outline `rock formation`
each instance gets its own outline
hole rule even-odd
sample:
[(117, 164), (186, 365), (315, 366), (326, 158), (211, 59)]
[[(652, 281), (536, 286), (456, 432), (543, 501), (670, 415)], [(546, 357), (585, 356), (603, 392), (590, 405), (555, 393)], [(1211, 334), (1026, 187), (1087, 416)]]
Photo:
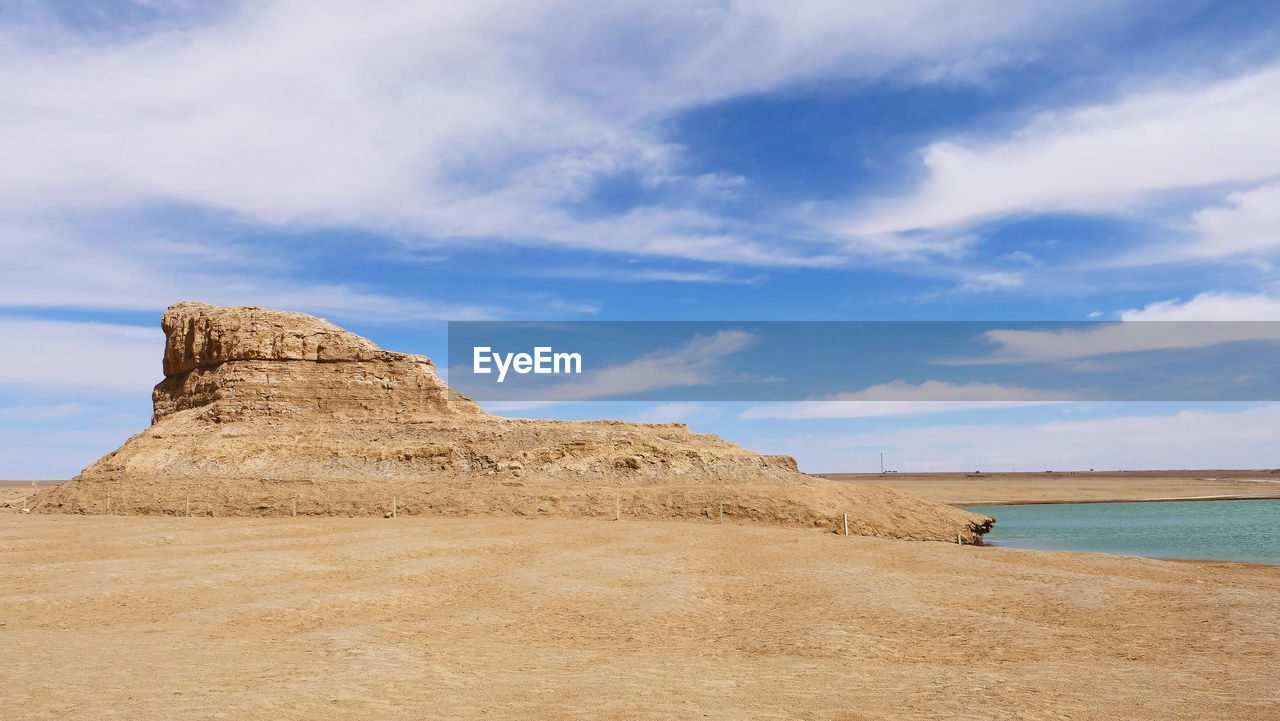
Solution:
[(219, 422), (268, 417), (308, 420), (326, 418), (399, 419), (404, 420), (455, 414), (485, 414), (478, 404), (450, 391), (427, 357), (383, 351), (368, 340), (308, 314), (244, 307), (219, 308), (199, 303), (181, 303), (170, 307), (161, 320), (166, 342), (163, 364), (165, 378), (153, 391), (153, 424), (181, 411), (201, 407), (200, 419)]
[(165, 379), (155, 387), (152, 425), (69, 481), (32, 498), (37, 512), (103, 513), (121, 513), (238, 516), (325, 515), (544, 515), (613, 518), (620, 508), (622, 517), (744, 520), (843, 531), (846, 513), (851, 533), (911, 539), (980, 542), (992, 519), (888, 489), (824, 481), (801, 474), (790, 456), (761, 456), (710, 434), (693, 434), (682, 424), (532, 420), (497, 417), (446, 386), (427, 357), (390, 352), (328, 322), (304, 314), (249, 307), (220, 308), (198, 303), (177, 303), (163, 315)]

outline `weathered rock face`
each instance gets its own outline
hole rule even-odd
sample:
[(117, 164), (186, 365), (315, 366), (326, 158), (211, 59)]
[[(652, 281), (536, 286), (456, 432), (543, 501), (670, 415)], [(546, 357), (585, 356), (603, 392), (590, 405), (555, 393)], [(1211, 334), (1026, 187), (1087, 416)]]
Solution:
[(37, 512), (104, 512), (108, 494), (114, 513), (186, 513), (189, 504), (193, 515), (382, 515), (394, 506), (397, 513), (431, 515), (500, 514), (612, 517), (620, 511), (627, 517), (721, 518), (842, 530), (845, 513), (852, 533), (914, 539), (978, 542), (993, 522), (988, 518), (887, 489), (835, 483), (802, 475), (791, 457), (758, 455), (710, 434), (693, 434), (682, 424), (648, 424), (613, 421), (572, 422), (502, 418), (487, 413), (471, 400), (450, 391), (426, 357), (389, 352), (330, 323), (303, 314), (248, 307), (221, 308), (181, 302), (163, 315), (165, 379), (155, 388), (153, 425), (67, 482), (34, 496)]
[(172, 305), (163, 316), (161, 326), (166, 336), (163, 370), (166, 377), (204, 367), (213, 367), (227, 362), (248, 360), (329, 362), (383, 360), (405, 356), (383, 351), (370, 341), (323, 320), (302, 313), (270, 310), (254, 307), (215, 307), (202, 303), (186, 302)]
[(153, 391), (153, 424), (176, 412), (202, 407), (202, 419), (220, 422), (255, 417), (408, 418), (456, 413), (484, 413), (477, 404), (449, 390), (427, 357), (383, 351), (372, 342), (325, 321), (300, 313), (268, 310), (252, 307), (215, 307), (200, 303), (181, 303), (170, 307), (161, 320), (167, 340), (163, 363), (166, 378)]

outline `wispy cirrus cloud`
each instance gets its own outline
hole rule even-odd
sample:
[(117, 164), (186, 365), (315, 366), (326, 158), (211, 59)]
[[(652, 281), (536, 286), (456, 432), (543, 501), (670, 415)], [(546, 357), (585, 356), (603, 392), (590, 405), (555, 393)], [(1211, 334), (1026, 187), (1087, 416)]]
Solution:
[(921, 152), (926, 179), (908, 196), (881, 201), (845, 218), (840, 227), (851, 236), (888, 237), (907, 231), (962, 227), (1013, 214), (1053, 211), (1117, 212), (1131, 208), (1151, 193), (1232, 183), (1256, 183), (1280, 174), (1280, 138), (1270, 129), (1280, 123), (1280, 65), (1190, 88), (1172, 82), (1135, 92), (1110, 103), (1048, 112), (1024, 127), (1000, 137), (978, 140), (958, 139), (934, 141)]
[(630, 283), (684, 283), (699, 284), (703, 283), (751, 285), (761, 283), (764, 277), (757, 275), (737, 275), (722, 269), (698, 270), (683, 270), (648, 266), (636, 264), (634, 268), (626, 265), (602, 266), (562, 266), (523, 271), (526, 276), (533, 277), (576, 279), (606, 279), (613, 282)]
[(659, 423), (690, 423), (714, 420), (720, 417), (723, 412), (721, 408), (713, 404), (699, 403), (667, 403), (645, 410), (635, 415), (635, 420), (640, 422)]
[[(1044, 330), (998, 329), (985, 332), (982, 337), (996, 347), (988, 357), (960, 360), (945, 360), (941, 364), (960, 365), (1073, 361), (1112, 354), (1204, 348), (1231, 343), (1257, 341), (1280, 341), (1280, 321), (1201, 322), (1212, 302), (1208, 300), (1198, 307), (1194, 299), (1184, 306), (1155, 304), (1142, 311), (1131, 311), (1125, 322), (1108, 322), (1095, 325)], [(1233, 304), (1227, 303), (1224, 308), (1228, 313)]]
[(76, 402), (66, 402), (47, 405), (29, 406), (25, 405), (9, 406), (0, 406), (0, 423), (40, 423), (63, 420), (85, 415), (91, 411), (90, 407), (85, 404)]
[(492, 407), (516, 410), (531, 408), (529, 402), (545, 404), (603, 399), (649, 392), (748, 380), (728, 366), (726, 360), (750, 347), (757, 339), (752, 333), (735, 330), (722, 330), (713, 333), (696, 335), (676, 347), (660, 348), (632, 360), (598, 368), (583, 367), (581, 377), (548, 385), (527, 386), (517, 385), (515, 375), (508, 377), (507, 386), (495, 385), (497, 375), (490, 362), (490, 374), (476, 374), (471, 366), (451, 366), (448, 378), (454, 388), (481, 401), (497, 400)]
[(808, 401), (753, 406), (740, 414), (743, 419), (811, 419), (856, 418), (928, 414), (957, 411), (1020, 407), (1070, 401), (1072, 397), (1068, 394), (1025, 387), (979, 382), (957, 383), (942, 381), (928, 381), (913, 384), (898, 380), (869, 387), (858, 391), (838, 393)]
[[(287, 248), (251, 242), (216, 241), (180, 230), (170, 234), (149, 230), (137, 238), (120, 238), (127, 230), (108, 225), (74, 228), (30, 222), (0, 225), (0, 268), (4, 269), (4, 282), (0, 284), (0, 307), (19, 309), (56, 308), (86, 308), (98, 311), (160, 311), (176, 301), (196, 300), (218, 305), (254, 305), (295, 310), (337, 318), (381, 322), (500, 319), (528, 313), (529, 304), (510, 293), (475, 302), (443, 300), (392, 292), (367, 282), (307, 278), (305, 263)], [(585, 316), (599, 311), (590, 301), (570, 301), (545, 293), (536, 305), (541, 313)], [(93, 240), (81, 236), (85, 232), (101, 234)]]
[(6, 318), (0, 317), (0, 383), (26, 387), (34, 386), (92, 388), (103, 390), (136, 392), (143, 396), (163, 377), (159, 360), (163, 353), (164, 337), (158, 326), (151, 328), (129, 325)]
[(1021, 272), (998, 271), (990, 271), (974, 274), (962, 280), (957, 289), (964, 292), (987, 292), (1022, 288), (1025, 282), (1024, 276)]
[[(158, 5), (134, 26), (104, 18), (71, 26), (30, 18), (0, 34), (0, 152), (17, 172), (0, 173), (0, 213), (44, 214), (174, 202), (216, 209), (257, 224), (360, 228), (394, 234), (410, 244), (530, 244), (754, 265), (822, 265), (849, 257), (840, 243), (818, 238), (778, 245), (743, 223), (710, 210), (706, 201), (724, 193), (724, 183), (682, 170), (680, 151), (659, 132), (660, 121), (689, 107), (817, 79), (899, 76), (918, 83), (969, 77), (1034, 51), (1038, 41), (1066, 33), (1114, 7), (1114, 3), (980, 2), (962, 7), (938, 0), (916, 0), (885, 7), (804, 0), (796, 3), (712, 2), (691, 9), (686, 3), (478, 2), (446, 6), (418, 3), (277, 0), (236, 5), (216, 13), (192, 11), (186, 4)], [(600, 179), (634, 173), (645, 185), (669, 189), (661, 203), (591, 219), (573, 212)]]

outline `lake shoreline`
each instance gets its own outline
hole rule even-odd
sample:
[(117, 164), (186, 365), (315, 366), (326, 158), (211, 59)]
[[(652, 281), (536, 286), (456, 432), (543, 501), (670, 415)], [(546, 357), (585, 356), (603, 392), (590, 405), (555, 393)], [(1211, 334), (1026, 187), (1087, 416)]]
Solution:
[(1159, 561), (1165, 561), (1183, 564), (1193, 564), (1199, 566), (1231, 568), (1241, 567), (1252, 568), (1260, 570), (1273, 570), (1280, 567), (1280, 563), (1266, 563), (1254, 561), (1246, 561), (1165, 557), (1097, 551), (1084, 551), (1057, 549), (1040, 549), (1003, 542), (984, 541), (981, 547), (990, 548), (1009, 549), (1039, 553), (1067, 553), (1094, 554), (1113, 557), (1141, 559)]
[(1009, 506), (969, 505), (964, 509), (996, 518), (992, 531), (984, 539), (984, 545), (1025, 550), (1079, 552), (1201, 563), (1251, 563), (1274, 568), (1280, 565), (1280, 535), (1273, 521), (1280, 512), (1280, 499), (1182, 499), (1159, 502), (1014, 504)]
[(1045, 500), (979, 500), (963, 501), (940, 499), (933, 499), (937, 502), (958, 507), (977, 506), (1059, 505), (1125, 503), (1146, 503), (1179, 502), (1256, 500), (1277, 500), (1277, 495), (1214, 495), (1212, 496), (1176, 496), (1152, 498), (1120, 498), (1065, 500), (1061, 499)]

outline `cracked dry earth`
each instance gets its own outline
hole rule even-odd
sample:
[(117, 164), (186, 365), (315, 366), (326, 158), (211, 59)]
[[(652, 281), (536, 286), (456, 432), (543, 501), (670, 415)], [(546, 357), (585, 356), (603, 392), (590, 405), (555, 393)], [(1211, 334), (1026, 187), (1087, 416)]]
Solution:
[(401, 719), (444, 718), (526, 719), (1280, 719), (1280, 567), (1208, 564), (839, 536), (808, 530), (696, 522), (502, 518), (428, 519), (87, 517), (0, 514), (0, 710), (13, 719)]

